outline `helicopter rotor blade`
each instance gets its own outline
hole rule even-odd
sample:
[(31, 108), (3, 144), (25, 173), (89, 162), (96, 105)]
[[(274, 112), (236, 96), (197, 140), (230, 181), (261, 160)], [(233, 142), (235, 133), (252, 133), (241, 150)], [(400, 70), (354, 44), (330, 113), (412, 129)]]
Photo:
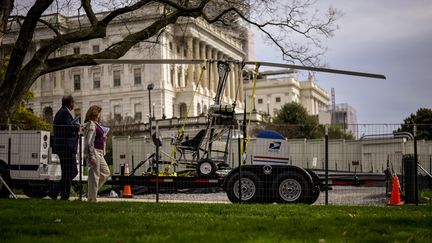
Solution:
[(295, 65), (289, 64), (276, 63), (266, 62), (255, 62), (251, 61), (253, 62), (245, 62), (245, 64), (254, 65), (266, 66), (270, 67), (291, 68), (291, 69), (304, 70), (320, 72), (332, 73), (339, 74), (354, 76), (358, 76), (372, 78), (382, 79), (386, 79), (386, 77), (385, 76), (381, 74), (377, 74), (361, 72), (342, 70), (325, 68), (306, 66)]
[[(225, 60), (223, 61), (234, 63), (243, 63), (249, 65), (256, 65), (272, 67), (286, 68), (300, 70), (305, 70), (310, 71), (332, 73), (345, 75), (365, 77), (372, 78), (382, 79), (386, 79), (385, 75), (379, 74), (351, 71), (317, 67), (305, 66), (289, 64), (266, 62), (250, 61), (244, 62), (236, 60)], [(220, 60), (206, 59), (95, 59), (95, 62), (99, 64), (193, 64), (214, 63)]]

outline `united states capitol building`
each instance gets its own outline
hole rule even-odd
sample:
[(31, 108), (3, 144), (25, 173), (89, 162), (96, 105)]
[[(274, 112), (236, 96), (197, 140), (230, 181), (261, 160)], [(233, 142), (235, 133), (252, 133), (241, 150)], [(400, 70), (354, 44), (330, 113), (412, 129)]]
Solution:
[[(153, 83), (155, 88), (151, 91), (152, 113), (156, 119), (185, 117), (190, 105), (189, 116), (198, 116), (206, 112), (211, 104), (216, 93), (218, 77), (216, 63), (208, 65), (206, 71), (201, 74), (201, 65), (191, 64), (103, 64), (95, 66), (74, 67), (40, 76), (31, 88), (35, 98), (27, 105), (32, 111), (50, 121), (61, 105), (61, 97), (67, 94), (73, 95), (76, 103), (75, 114), (83, 115), (92, 104), (102, 106), (102, 119), (105, 120), (116, 117), (130, 118), (136, 123), (147, 123), (149, 119), (149, 97), (148, 84)], [(205, 59), (248, 60), (252, 58), (253, 44), (251, 32), (247, 28), (239, 26), (235, 29), (228, 29), (208, 24), (200, 19), (182, 18), (174, 25), (170, 25), (158, 38), (158, 44), (148, 42), (141, 42), (130, 49), (122, 59)], [(261, 78), (258, 83), (255, 104), (256, 110), (267, 111), (272, 115), (284, 103), (295, 101), (304, 105), (311, 114), (317, 114), (320, 107), (326, 107), (329, 102), (329, 95), (313, 81), (298, 82), (293, 75), (285, 80), (274, 81)], [(106, 37), (68, 45), (53, 54), (59, 56), (74, 54), (96, 53), (123, 39), (127, 35), (142, 29), (160, 15), (147, 10), (147, 12), (136, 12), (113, 22), (108, 28)], [(225, 91), (222, 97), (223, 103), (232, 104), (236, 100), (237, 112), (243, 112), (245, 94), (250, 100), (251, 81), (244, 82), (240, 65), (231, 65), (231, 71), (228, 76)], [(57, 23), (62, 31), (67, 32), (89, 23), (85, 15), (68, 17), (58, 14), (43, 16), (44, 20)], [(35, 52), (44, 40), (52, 37), (55, 34), (44, 25), (38, 25), (31, 48)], [(3, 39), (2, 54), (6, 55), (11, 50), (14, 36), (10, 34)], [(97, 18), (101, 18), (108, 13), (99, 13)], [(202, 81), (197, 84), (202, 74)]]

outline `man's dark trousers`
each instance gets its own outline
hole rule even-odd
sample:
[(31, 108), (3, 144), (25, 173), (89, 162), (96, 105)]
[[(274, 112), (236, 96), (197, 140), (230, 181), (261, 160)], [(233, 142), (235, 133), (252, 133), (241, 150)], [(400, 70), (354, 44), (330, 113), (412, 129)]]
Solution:
[(77, 175), (78, 174), (76, 162), (76, 155), (67, 153), (65, 154), (58, 154), (59, 156), (61, 167), (61, 179), (59, 182), (59, 187), (60, 195), (62, 200), (66, 200), (69, 199), (71, 186), (72, 185), (72, 181)]

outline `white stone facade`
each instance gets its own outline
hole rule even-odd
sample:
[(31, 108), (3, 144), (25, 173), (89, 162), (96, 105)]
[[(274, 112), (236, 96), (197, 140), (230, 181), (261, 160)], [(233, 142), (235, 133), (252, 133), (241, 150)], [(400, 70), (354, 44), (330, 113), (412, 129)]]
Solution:
[[(326, 109), (330, 101), (330, 97), (328, 93), (320, 87), (312, 80), (298, 81), (294, 76), (290, 75), (282, 78), (267, 78), (267, 76), (257, 80), (255, 95), (255, 109), (258, 113), (265, 114), (269, 114), (272, 118), (276, 113), (285, 103), (296, 102), (304, 106), (310, 115), (318, 115), (320, 110)], [(247, 105), (249, 105), (251, 99), (253, 84), (253, 80), (249, 80), (245, 82), (245, 94), (247, 98)]]
[[(101, 65), (71, 68), (40, 76), (31, 89), (34, 93), (34, 98), (28, 106), (37, 114), (50, 119), (61, 106), (61, 97), (70, 94), (74, 96), (76, 103), (75, 113), (83, 115), (91, 105), (96, 104), (102, 107), (103, 119), (113, 118), (117, 113), (123, 117), (132, 117), (138, 122), (148, 122), (149, 104), (147, 85), (153, 83), (155, 88), (151, 92), (151, 97), (155, 118), (159, 119), (164, 116), (168, 118), (185, 116), (186, 109), (191, 105), (190, 116), (196, 116), (206, 111), (209, 106), (213, 101), (218, 80), (216, 64), (209, 64), (192, 102), (193, 94), (201, 72), (201, 65), (142, 64), (138, 65), (126, 64), (105, 64)], [(180, 20), (174, 25), (169, 26), (159, 38), (159, 44), (141, 42), (129, 50), (123, 59), (209, 59), (244, 60), (246, 56), (244, 42), (225, 33), (220, 29), (210, 25), (202, 20), (185, 18)], [(68, 45), (54, 54), (61, 56), (76, 53), (96, 53), (121, 40), (129, 34), (142, 29), (154, 20), (150, 10), (146, 17), (137, 18), (134, 14), (113, 23), (108, 29), (106, 38), (91, 40)], [(237, 97), (237, 108), (241, 111), (243, 96), (243, 83), (239, 65), (231, 65), (232, 71), (228, 78), (222, 101), (231, 105)], [(62, 26), (65, 32), (78, 28), (78, 18), (58, 15), (48, 15), (45, 19), (57, 18)], [(32, 50), (37, 50), (43, 40), (52, 37), (53, 33), (41, 24), (36, 31)], [(14, 34), (4, 39), (4, 48), (9, 48), (14, 39)], [(79, 22), (83, 25), (88, 24), (85, 16), (81, 16)], [(97, 16), (101, 17), (107, 13), (102, 13)], [(156, 7), (153, 11), (159, 11)], [(239, 92), (236, 98), (237, 88)]]

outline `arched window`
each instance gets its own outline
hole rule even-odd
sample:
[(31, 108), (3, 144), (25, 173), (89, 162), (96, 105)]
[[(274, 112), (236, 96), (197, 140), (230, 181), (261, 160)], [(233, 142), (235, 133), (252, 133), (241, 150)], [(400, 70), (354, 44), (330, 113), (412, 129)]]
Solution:
[(207, 105), (204, 105), (203, 108), (203, 113), (207, 113)]
[(201, 115), (201, 104), (199, 103), (197, 103), (197, 114), (198, 116)]
[(181, 103), (179, 106), (179, 110), (180, 114), (179, 114), (181, 118), (182, 118), (186, 117), (187, 109), (187, 105), (185, 103)]
[(50, 123), (53, 121), (53, 109), (50, 107), (45, 107), (43, 110), (43, 116), (44, 120), (45, 120)]

